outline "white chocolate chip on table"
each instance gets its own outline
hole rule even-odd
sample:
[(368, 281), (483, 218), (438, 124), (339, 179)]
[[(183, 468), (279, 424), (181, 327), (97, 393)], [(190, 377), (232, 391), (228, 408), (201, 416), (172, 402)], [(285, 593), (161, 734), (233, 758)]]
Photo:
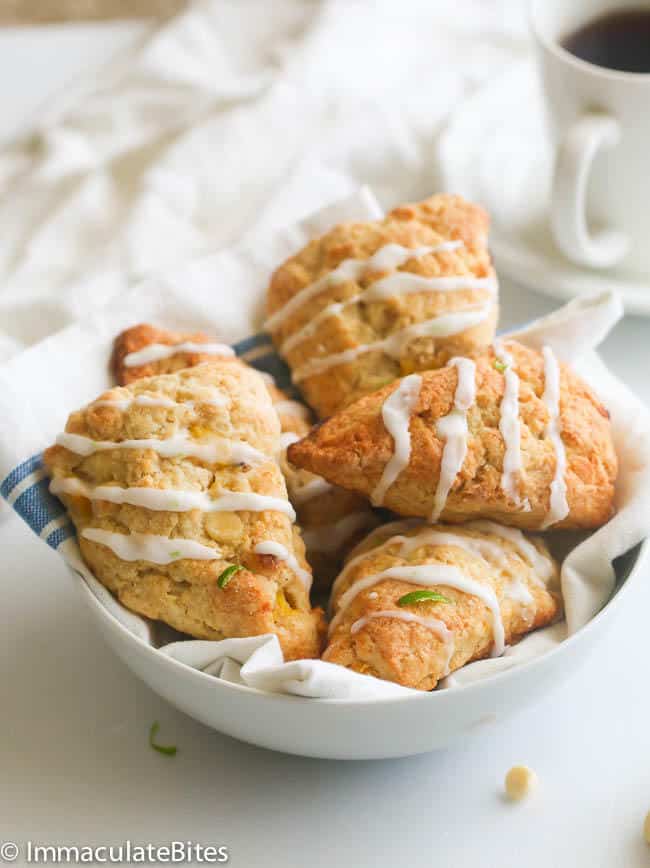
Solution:
[(505, 791), (508, 798), (513, 801), (520, 801), (529, 795), (536, 786), (538, 781), (536, 773), (532, 770), (525, 766), (513, 766), (508, 772), (505, 779)]

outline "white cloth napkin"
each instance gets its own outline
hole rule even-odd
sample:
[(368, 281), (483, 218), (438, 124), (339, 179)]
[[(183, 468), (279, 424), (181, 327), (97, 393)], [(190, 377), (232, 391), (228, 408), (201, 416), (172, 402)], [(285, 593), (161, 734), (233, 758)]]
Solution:
[[(438, 133), (448, 113), (478, 86), (528, 51), (520, 0), (430, 0), (346, 2), (319, 0), (202, 0), (154, 32), (141, 45), (115, 59), (95, 80), (81, 81), (47, 104), (26, 132), (0, 151), (0, 361), (97, 309), (130, 286), (187, 260), (287, 223), (367, 182), (385, 205), (420, 197), (437, 188), (435, 158)], [(243, 322), (238, 313), (229, 329)]]
[[(0, 150), (0, 362), (0, 436), (0, 477), (51, 442), (70, 412), (108, 386), (107, 357), (114, 333), (140, 319), (180, 328), (203, 328), (230, 342), (254, 333), (259, 322), (260, 294), (271, 268), (312, 233), (337, 220), (374, 217), (377, 204), (357, 196), (296, 228), (278, 232), (278, 228), (369, 181), (384, 205), (421, 197), (440, 186), (439, 133), (447, 117), (470, 94), (529, 53), (520, 0), (411, 0), (409, 4), (274, 0), (272, 14), (250, 14), (250, 4), (231, 0), (202, 0), (110, 64), (96, 80), (80, 82), (49, 103), (26, 133)], [(611, 559), (648, 533), (648, 416), (636, 400), (588, 353), (578, 361), (611, 409), (622, 468), (617, 518), (571, 553), (563, 568), (570, 631), (580, 628), (612, 591)], [(165, 632), (126, 610), (84, 569), (75, 542), (67, 539), (58, 549), (83, 576), (100, 602), (132, 632), (191, 665), (254, 687), (322, 697), (384, 695), (404, 690), (316, 660), (283, 664), (275, 636), (222, 642), (170, 641)], [(542, 322), (527, 340), (545, 336), (564, 357), (579, 327), (586, 350), (609, 328), (617, 315), (614, 302), (606, 297), (588, 311), (568, 311), (561, 322)], [(555, 645), (567, 631), (563, 623), (530, 637), (498, 659), (472, 664), (453, 677), (455, 682), (477, 678)]]
[[(64, 425), (69, 412), (94, 397), (110, 384), (107, 368), (112, 339), (122, 328), (141, 320), (181, 328), (200, 328), (226, 341), (241, 337), (238, 309), (244, 307), (243, 321), (250, 321), (262, 298), (271, 268), (313, 236), (344, 220), (373, 218), (382, 213), (377, 202), (367, 191), (361, 191), (283, 230), (261, 232), (256, 239), (169, 272), (164, 284), (157, 280), (126, 292), (106, 307), (18, 355), (0, 367), (0, 479), (51, 442)], [(597, 299), (577, 301), (521, 331), (517, 337), (532, 345), (551, 344), (561, 358), (573, 362), (609, 407), (621, 467), (617, 495), (618, 514), (605, 526), (572, 550), (564, 562), (561, 582), (567, 610), (567, 626), (558, 625), (527, 638), (501, 658), (473, 664), (448, 679), (447, 686), (484, 676), (553, 647), (568, 632), (580, 629), (604, 604), (614, 588), (612, 560), (645, 537), (650, 530), (650, 416), (637, 399), (602, 365), (592, 348), (622, 314), (617, 297), (607, 294)], [(57, 548), (106, 608), (130, 630), (165, 653), (222, 678), (262, 689), (317, 697), (344, 698), (401, 693), (404, 689), (321, 661), (301, 661), (285, 664), (275, 637), (210, 642), (191, 640), (170, 643), (167, 633), (123, 608), (89, 573), (80, 560), (75, 541), (68, 539)], [(233, 333), (224, 323), (237, 322)], [(53, 529), (48, 525), (43, 537)]]

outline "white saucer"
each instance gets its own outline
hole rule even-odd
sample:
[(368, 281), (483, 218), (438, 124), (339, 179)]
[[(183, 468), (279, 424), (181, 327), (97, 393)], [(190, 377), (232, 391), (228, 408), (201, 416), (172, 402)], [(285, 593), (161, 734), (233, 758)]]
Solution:
[(538, 79), (533, 63), (526, 61), (500, 75), (459, 106), (452, 114), (439, 140), (439, 188), (459, 193), (482, 204), (492, 215), (490, 243), (497, 269), (501, 274), (526, 287), (562, 299), (569, 299), (581, 294), (617, 290), (623, 299), (627, 312), (650, 316), (650, 281), (615, 269), (594, 271), (572, 265), (555, 248), (548, 228), (547, 207), (552, 161), (552, 155)]

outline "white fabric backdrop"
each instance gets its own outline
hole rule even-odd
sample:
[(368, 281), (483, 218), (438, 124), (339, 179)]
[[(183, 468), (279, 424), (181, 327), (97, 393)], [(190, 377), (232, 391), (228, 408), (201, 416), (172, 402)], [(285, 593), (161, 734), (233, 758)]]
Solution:
[[(127, 320), (155, 299), (163, 306), (168, 291), (182, 281), (198, 297), (204, 274), (227, 275), (229, 285), (247, 285), (250, 292), (220, 293), (216, 277), (208, 295), (219, 301), (206, 316), (221, 337), (234, 341), (257, 330), (255, 295), (235, 252), (223, 250), (237, 241), (255, 267), (269, 269), (262, 240), (278, 228), (367, 182), (385, 206), (426, 195), (438, 187), (437, 142), (446, 118), (464, 98), (528, 53), (521, 0), (445, 0), (300, 2), (296, 0), (202, 0), (109, 65), (95, 81), (82, 81), (48, 104), (27, 133), (0, 150), (0, 346), (2, 394), (16, 399), (0, 418), (2, 464), (9, 470), (15, 452), (39, 448), (62, 409), (54, 388), (25, 408), (15, 423), (16, 405), (29, 403), (26, 372), (31, 369), (41, 390), (46, 365), (54, 383), (58, 363), (76, 365), (81, 349), (96, 339), (94, 330), (75, 326), (21, 356), (17, 351), (81, 319), (85, 322), (111, 299), (112, 315)], [(612, 587), (608, 558), (640, 537), (645, 508), (623, 511), (614, 533), (603, 532), (598, 564), (579, 562), (567, 582), (580, 585), (582, 568), (597, 578), (587, 607), (568, 606), (574, 629), (590, 617)], [(625, 501), (642, 499), (648, 486), (638, 484), (649, 466), (646, 460), (641, 468), (631, 467)], [(66, 380), (68, 395), (87, 388), (104, 370), (85, 369), (85, 375)], [(119, 293), (138, 282), (143, 287), (121, 312)], [(487, 663), (464, 669), (463, 678), (483, 677)], [(641, 413), (638, 436), (647, 433), (647, 419)], [(93, 318), (106, 330), (108, 315)], [(512, 657), (519, 657), (528, 646), (523, 642)], [(186, 262), (210, 254), (194, 266)], [(327, 694), (332, 685), (315, 686)], [(503, 658), (500, 667), (517, 661)]]
[[(67, 408), (81, 405), (109, 385), (107, 363), (113, 336), (121, 329), (139, 319), (167, 324), (200, 325), (218, 337), (227, 337), (219, 308), (215, 303), (220, 279), (244, 310), (255, 311), (260, 289), (274, 263), (340, 221), (375, 217), (381, 210), (367, 192), (357, 193), (285, 229), (260, 233), (253, 243), (243, 244), (169, 271), (164, 280), (150, 280), (116, 298), (110, 304), (0, 365), (0, 479), (50, 442), (63, 425)], [(614, 438), (620, 461), (616, 516), (581, 544), (563, 542), (572, 549), (562, 566), (562, 589), (568, 621), (534, 633), (500, 657), (476, 662), (451, 675), (445, 687), (476, 680), (544, 653), (582, 626), (603, 606), (613, 590), (615, 575), (610, 562), (650, 533), (650, 418), (640, 402), (604, 367), (592, 349), (622, 315), (620, 302), (615, 295), (605, 294), (598, 298), (577, 300), (519, 332), (519, 339), (534, 346), (550, 344), (562, 360), (574, 362), (611, 411)], [(284, 663), (276, 636), (215, 642), (162, 640), (161, 651), (222, 678), (255, 687), (315, 697), (342, 698), (400, 693), (403, 689), (393, 684), (360, 676), (342, 668), (319, 660)], [(75, 539), (66, 539), (57, 549), (84, 579), (104, 606), (131, 631), (159, 646), (157, 631), (116, 602), (82, 565)], [(22, 514), (44, 541), (62, 521), (50, 512), (38, 480), (31, 476), (13, 486), (8, 498), (17, 505), (26, 496), (30, 506)]]
[(312, 2), (296, 0), (205, 0), (151, 34), (142, 45), (112, 62), (95, 81), (81, 81), (47, 104), (26, 133), (0, 151), (0, 361), (104, 303), (126, 287), (172, 265), (290, 221), (366, 182), (370, 184), (385, 206), (426, 195), (436, 188), (436, 143), (441, 124), (460, 100), (528, 51), (521, 0), (410, 0), (406, 3), (355, 0)]

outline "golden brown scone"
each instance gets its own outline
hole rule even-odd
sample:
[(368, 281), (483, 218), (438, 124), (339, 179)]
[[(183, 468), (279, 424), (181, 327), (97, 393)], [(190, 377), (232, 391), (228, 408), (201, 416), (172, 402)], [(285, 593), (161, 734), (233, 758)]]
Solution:
[(482, 209), (456, 196), (439, 194), (418, 204), (399, 206), (380, 221), (339, 225), (311, 243), (277, 269), (269, 285), (267, 327), (280, 354), (288, 361), (294, 380), (322, 419), (408, 372), (441, 367), (454, 355), (468, 355), (491, 343), (497, 319), (497, 282), (487, 246), (488, 216)]
[(288, 457), (295, 465), (319, 474), (330, 482), (369, 496), (376, 492), (381, 479), (385, 484), (389, 461), (397, 454), (394, 439), (385, 426), (385, 401), (411, 383), (413, 404), (404, 418), (402, 434), (409, 448), (408, 463), (401, 467), (380, 502), (399, 514), (460, 522), (481, 516), (529, 530), (551, 526), (565, 528), (592, 528), (604, 524), (612, 515), (617, 466), (608, 413), (585, 382), (557, 360), (547, 347), (542, 353), (508, 340), (497, 349), (491, 348), (475, 364), (465, 359), (453, 360), (444, 369), (414, 375), (364, 398), (313, 430), (309, 436), (289, 448)]
[[(214, 342), (204, 333), (181, 333), (155, 327), (149, 324), (139, 324), (120, 333), (115, 340), (110, 365), (112, 374), (119, 385), (127, 385), (141, 378), (170, 373), (216, 359), (223, 361), (230, 359), (237, 361), (230, 346)], [(200, 349), (200, 345), (205, 345), (205, 349)], [(167, 347), (176, 349), (166, 351)]]
[[(322, 658), (363, 673), (422, 690), (432, 690), (441, 678), (471, 661), (503, 653), (505, 645), (514, 643), (531, 630), (550, 624), (561, 612), (557, 567), (541, 539), (527, 538), (519, 531), (484, 521), (461, 526), (429, 525), (393, 522), (386, 530), (380, 527), (353, 553), (333, 589), (333, 619), (330, 626), (330, 639)], [(441, 595), (443, 599), (416, 599), (414, 593)]]
[[(315, 475), (293, 467), (286, 459), (286, 446), (309, 433), (313, 421), (310, 410), (303, 404), (290, 398), (276, 385), (269, 374), (264, 379), (280, 421), (282, 434), (279, 461), (287, 486), (289, 498), (296, 510), (299, 523), (303, 530), (308, 561), (313, 570), (316, 592), (326, 592), (341, 567), (344, 556), (376, 522), (375, 514), (369, 507), (365, 498), (327, 483)], [(174, 345), (190, 340), (197, 344), (210, 342), (209, 337), (202, 333), (184, 335), (147, 324), (142, 324), (120, 334), (116, 340), (113, 358), (114, 376), (123, 385), (134, 372), (139, 378), (141, 367), (129, 368), (122, 363), (125, 354), (146, 349), (153, 344)], [(190, 367), (213, 358), (199, 353), (182, 353), (149, 362), (146, 366), (148, 376), (166, 373), (173, 366)], [(234, 357), (233, 363), (246, 364)]]
[(288, 399), (287, 395), (272, 383), (267, 383), (268, 390), (280, 420), (281, 429), (279, 461), (287, 486), (289, 498), (296, 511), (306, 549), (307, 559), (314, 573), (314, 592), (326, 592), (341, 568), (345, 555), (364, 537), (368, 530), (377, 524), (378, 518), (364, 497), (328, 483), (320, 477), (307, 471), (296, 468), (289, 462), (286, 455), (287, 447), (306, 435), (311, 430), (311, 414), (307, 407), (299, 402)]
[[(129, 387), (112, 389), (82, 410), (71, 414), (64, 433), (45, 454), (54, 493), (64, 501), (76, 526), (82, 555), (91, 570), (128, 608), (199, 638), (211, 639), (276, 633), (287, 659), (319, 656), (323, 625), (322, 611), (310, 609), (309, 592), (311, 577), (282, 476), (275, 459), (280, 430), (263, 378), (247, 366), (213, 362), (173, 374), (138, 380)], [(226, 569), (235, 565), (239, 568), (222, 588), (218, 581)]]

